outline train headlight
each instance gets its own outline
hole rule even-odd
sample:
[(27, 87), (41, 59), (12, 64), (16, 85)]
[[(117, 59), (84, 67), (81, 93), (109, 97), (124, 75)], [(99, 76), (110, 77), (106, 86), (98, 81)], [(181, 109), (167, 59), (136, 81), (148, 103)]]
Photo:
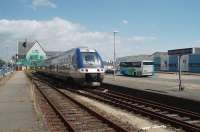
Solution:
[(101, 70), (97, 69), (98, 72)]
[(84, 69), (81, 69), (81, 72), (84, 72)]
[(88, 72), (88, 69), (84, 70), (87, 72)]

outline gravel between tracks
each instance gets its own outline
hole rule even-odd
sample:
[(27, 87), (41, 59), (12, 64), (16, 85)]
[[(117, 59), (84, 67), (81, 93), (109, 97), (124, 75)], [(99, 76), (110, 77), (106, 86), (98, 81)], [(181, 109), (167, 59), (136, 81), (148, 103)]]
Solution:
[(125, 124), (133, 131), (140, 131), (157, 132), (169, 132), (176, 131), (171, 128), (164, 125), (158, 122), (150, 120), (139, 115), (133, 114), (124, 110), (118, 109), (109, 105), (105, 104), (95, 100), (75, 94), (68, 92), (68, 95), (73, 96), (75, 99), (80, 101), (89, 107), (93, 109), (95, 109), (95, 111), (97, 111), (110, 119), (116, 121), (120, 124)]

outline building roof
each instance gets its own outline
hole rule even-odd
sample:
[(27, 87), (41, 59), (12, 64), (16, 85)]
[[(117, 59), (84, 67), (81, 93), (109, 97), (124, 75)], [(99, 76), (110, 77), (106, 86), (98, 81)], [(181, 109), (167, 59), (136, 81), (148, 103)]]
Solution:
[(33, 46), (37, 43), (41, 48), (45, 53), (45, 50), (44, 49), (39, 42), (37, 40), (33, 41), (29, 41), (25, 40), (26, 41), (18, 41), (18, 57), (21, 58), (25, 57), (26, 55)]
[(55, 56), (57, 56), (65, 52), (63, 51), (46, 51), (46, 54), (47, 58), (51, 58)]
[(164, 56), (168, 55), (168, 52), (155, 52), (151, 55), (154, 57), (157, 57)]
[(36, 42), (37, 41), (19, 41), (18, 44), (18, 56), (22, 56), (26, 55), (29, 50), (33, 47)]

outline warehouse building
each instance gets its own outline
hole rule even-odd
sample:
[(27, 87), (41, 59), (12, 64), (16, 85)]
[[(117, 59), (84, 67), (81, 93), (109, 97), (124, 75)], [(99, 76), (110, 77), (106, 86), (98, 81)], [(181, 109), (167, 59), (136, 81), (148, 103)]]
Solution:
[(155, 71), (163, 70), (162, 71), (168, 70), (168, 64), (169, 60), (168, 62), (168, 56), (167, 52), (156, 52), (151, 56), (153, 56), (154, 66)]
[[(160, 71), (177, 72), (178, 70), (178, 56), (176, 55), (168, 55), (168, 53), (166, 52), (160, 52), (160, 53), (154, 56), (155, 69), (156, 71)], [(192, 49), (192, 53), (187, 55), (182, 55), (180, 62), (181, 66), (181, 70), (187, 72), (200, 73), (200, 48), (190, 48)]]

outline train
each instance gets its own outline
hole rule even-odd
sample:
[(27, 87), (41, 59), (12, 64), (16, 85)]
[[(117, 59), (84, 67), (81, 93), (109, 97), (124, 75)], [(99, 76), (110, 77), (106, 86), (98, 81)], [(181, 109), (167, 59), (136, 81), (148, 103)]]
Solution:
[(82, 85), (99, 86), (101, 85), (104, 77), (104, 71), (105, 73), (103, 62), (101, 57), (97, 50), (91, 48), (85, 47), (81, 47), (77, 48), (74, 48), (61, 54), (57, 56), (52, 57), (45, 60), (44, 65), (42, 69), (43, 74), (44, 72), (61, 79), (65, 79), (71, 82), (72, 81)]

